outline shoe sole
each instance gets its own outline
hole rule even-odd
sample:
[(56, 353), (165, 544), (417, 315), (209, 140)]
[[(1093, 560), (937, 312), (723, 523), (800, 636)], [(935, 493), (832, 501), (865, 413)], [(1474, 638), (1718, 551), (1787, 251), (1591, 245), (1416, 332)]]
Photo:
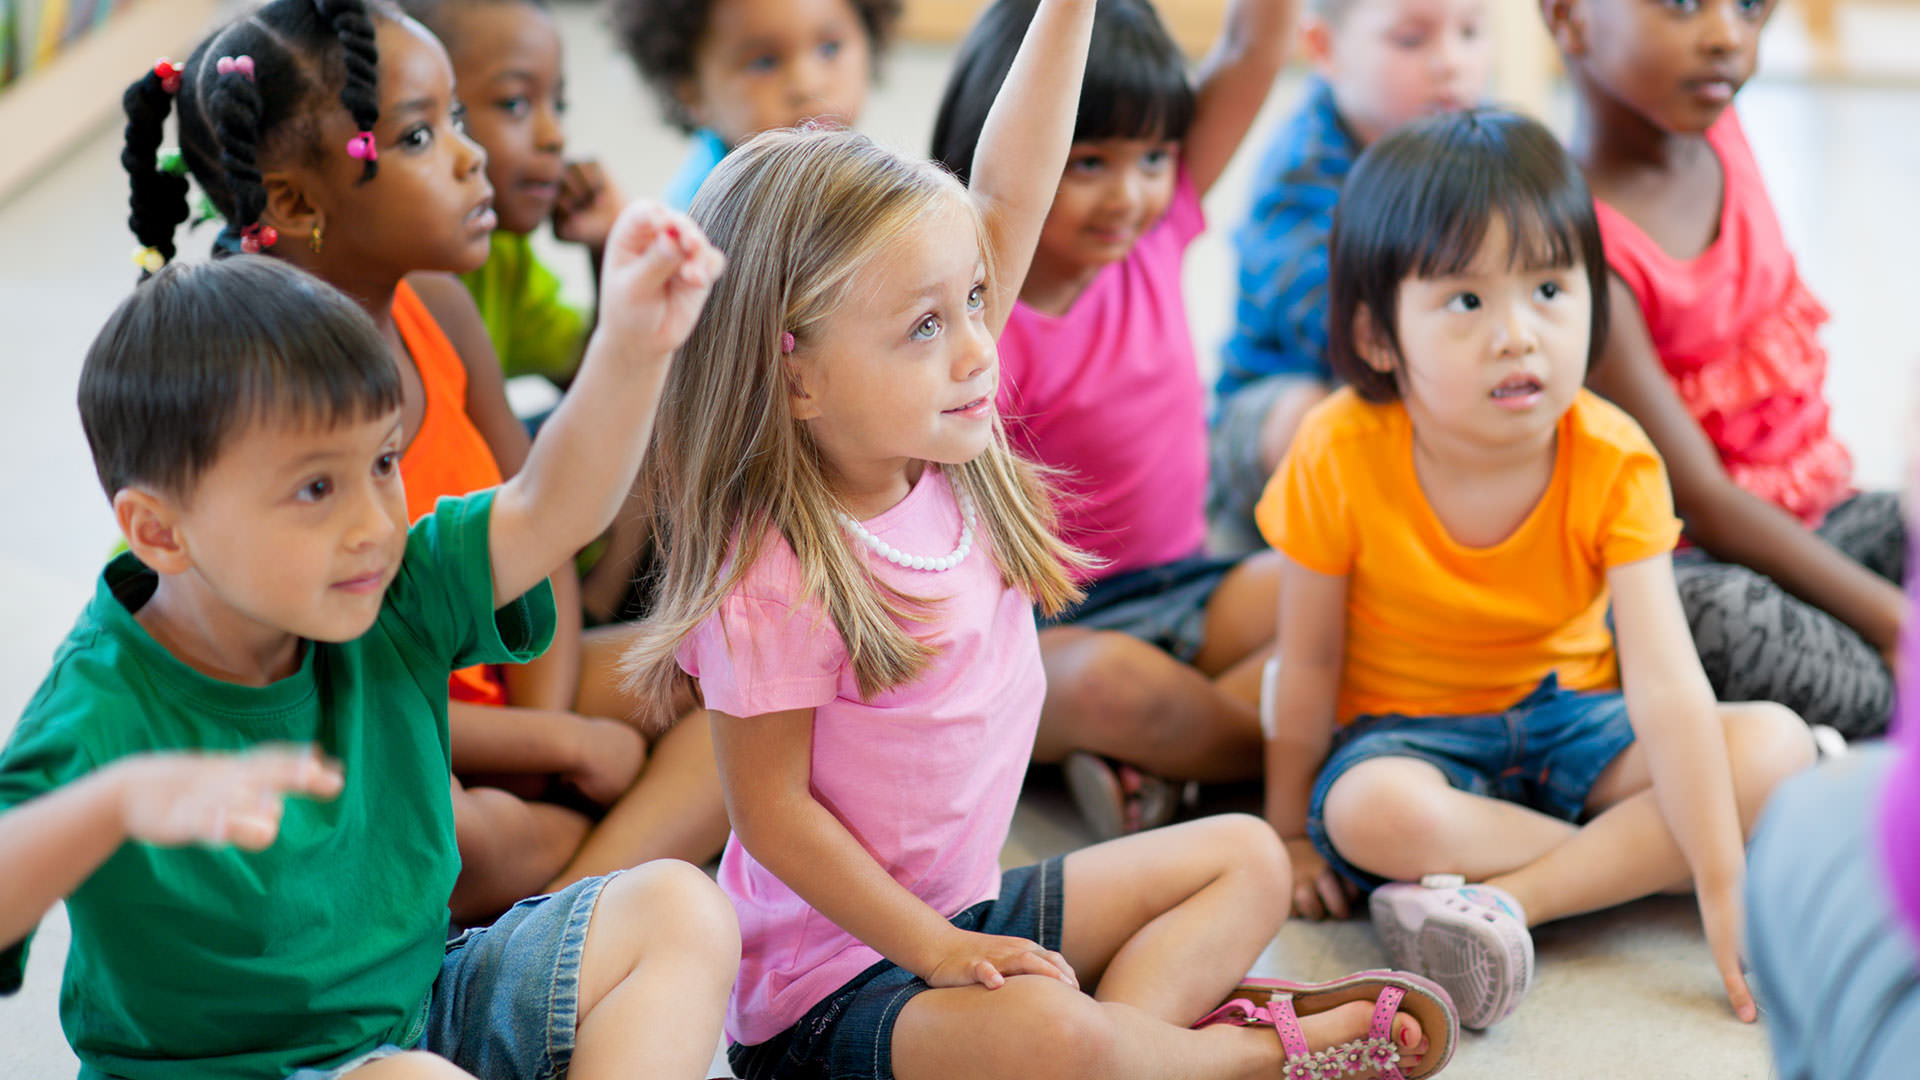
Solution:
[(1530, 981), (1532, 962), (1530, 938), (1505, 935), (1493, 921), (1445, 908), (1428, 913), (1415, 931), (1399, 913), (1402, 904), (1384, 889), (1370, 899), (1370, 914), (1392, 966), (1416, 972), (1441, 985), (1454, 1000), (1462, 1028), (1485, 1029), (1510, 1014), (1519, 1004)]
[(1177, 809), (1181, 793), (1172, 783), (1154, 776), (1143, 776), (1140, 790), (1132, 797), (1141, 817), (1138, 831), (1127, 826), (1128, 799), (1115, 766), (1100, 756), (1083, 751), (1068, 754), (1062, 763), (1063, 775), (1070, 795), (1097, 840), (1104, 841), (1161, 826), (1171, 821)]

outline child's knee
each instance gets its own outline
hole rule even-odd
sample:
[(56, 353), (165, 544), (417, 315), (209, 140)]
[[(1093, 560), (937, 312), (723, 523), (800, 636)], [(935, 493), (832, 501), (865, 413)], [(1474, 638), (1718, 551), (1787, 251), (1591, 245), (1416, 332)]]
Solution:
[(423, 1051), (410, 1051), (370, 1063), (347, 1074), (346, 1080), (472, 1080), (471, 1075), (444, 1058)]
[(1403, 762), (1378, 757), (1353, 767), (1334, 782), (1324, 802), (1323, 819), (1331, 843), (1346, 859), (1374, 866), (1384, 862), (1397, 863), (1404, 854), (1432, 851), (1441, 839), (1440, 826), (1444, 811), (1430, 784), (1414, 782)]
[(683, 861), (662, 859), (646, 863), (609, 880), (598, 904), (601, 911), (615, 916), (625, 938), (635, 943), (636, 957), (664, 946), (680, 952), (705, 958), (717, 969), (728, 973), (728, 982), (739, 963), (740, 937), (735, 911), (725, 894), (701, 870)]
[(1744, 816), (1750, 822), (1772, 791), (1786, 778), (1814, 765), (1816, 752), (1809, 729), (1797, 714), (1783, 706), (1769, 701), (1722, 706), (1727, 728), (1729, 759)]
[(1102, 724), (1127, 726), (1136, 722), (1162, 719), (1149, 661), (1148, 670), (1142, 670), (1143, 655), (1159, 651), (1127, 635), (1111, 631), (1094, 631), (1057, 650), (1048, 667), (1047, 695), (1050, 706), (1064, 707), (1075, 715), (1097, 718)]
[(1271, 825), (1262, 819), (1251, 815), (1235, 813), (1202, 819), (1209, 827), (1209, 842), (1228, 871), (1245, 874), (1264, 890), (1271, 890), (1290, 906), (1292, 874), (1291, 865), (1284, 845)]
[(1053, 979), (1040, 976), (1023, 976), (1011, 979), (993, 994), (1011, 994), (1006, 1002), (1008, 1017), (1013, 1018), (1011, 1034), (1021, 1056), (1031, 1061), (1030, 1075), (1066, 1080), (1105, 1080), (1122, 1070), (1117, 1036), (1110, 1015), (1096, 1000)]

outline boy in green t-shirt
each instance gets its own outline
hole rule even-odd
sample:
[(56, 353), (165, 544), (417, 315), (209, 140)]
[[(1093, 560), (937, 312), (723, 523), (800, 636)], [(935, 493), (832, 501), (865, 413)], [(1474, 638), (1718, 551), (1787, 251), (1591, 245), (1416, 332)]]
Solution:
[(399, 376), (376, 329), (355, 303), (283, 263), (253, 256), (163, 270), (116, 311), (90, 351), (79, 387), (82, 421), (130, 551), (112, 561), (0, 759), (0, 990), (19, 986), (28, 932), (66, 894), (73, 934), (60, 1011), (86, 1078), (396, 1078), (482, 1075), (705, 1076), (738, 958), (738, 931), (725, 897), (694, 867), (657, 862), (519, 904), (489, 928), (447, 941), (447, 899), (459, 868), (449, 788), (446, 676), (459, 665), (525, 661), (544, 649), (556, 626), (546, 575), (607, 525), (637, 472), (669, 361), (696, 318), (722, 260), (687, 219), (644, 204), (626, 210), (610, 239), (602, 287), (606, 311), (571, 394), (510, 482), (439, 506), (409, 531), (397, 462), (403, 447)]

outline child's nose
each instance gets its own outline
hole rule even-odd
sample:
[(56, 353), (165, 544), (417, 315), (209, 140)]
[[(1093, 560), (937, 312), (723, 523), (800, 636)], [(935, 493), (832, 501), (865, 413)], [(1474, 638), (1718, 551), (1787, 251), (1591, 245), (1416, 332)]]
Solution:
[(1514, 304), (1506, 307), (1501, 318), (1497, 322), (1496, 346), (1500, 356), (1523, 355), (1533, 352), (1537, 346), (1537, 338), (1532, 320), (1522, 305)]
[(978, 377), (992, 368), (997, 360), (997, 349), (992, 335), (984, 325), (968, 320), (966, 324), (966, 340), (962, 348), (957, 350), (953, 369), (956, 380), (967, 381)]
[(485, 149), (463, 130), (457, 133), (456, 144), (457, 150), (455, 167), (457, 176), (464, 178), (485, 168), (487, 157)]
[(351, 550), (358, 551), (376, 547), (388, 541), (400, 526), (394, 519), (386, 502), (377, 491), (369, 489), (363, 492), (353, 525), (348, 535), (348, 545)]
[(1748, 28), (1747, 23), (1738, 10), (1738, 0), (1713, 0), (1701, 11), (1701, 45), (1704, 51), (1715, 54), (1730, 53), (1738, 49)]
[(565, 146), (564, 128), (557, 108), (550, 104), (542, 106), (536, 110), (534, 135), (536, 148), (549, 153), (563, 153)]

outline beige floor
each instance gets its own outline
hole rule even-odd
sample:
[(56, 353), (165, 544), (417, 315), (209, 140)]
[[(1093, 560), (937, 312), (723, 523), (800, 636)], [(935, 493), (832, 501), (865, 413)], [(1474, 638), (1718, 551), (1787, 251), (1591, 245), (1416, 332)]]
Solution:
[[(0, 611), (0, 735), (4, 735), (43, 674), (48, 657), (85, 598), (115, 530), (91, 470), (72, 404), (79, 361), (94, 330), (132, 282), (117, 133), (103, 132), (0, 212), (0, 319), (8, 335), (0, 381), (0, 460), (12, 463), (0, 478)], [(1911, 139), (1920, 90), (1760, 81), (1743, 94), (1742, 110), (1804, 272), (1835, 314), (1827, 336), (1834, 358), (1831, 392), (1838, 426), (1858, 455), (1862, 483), (1888, 486), (1899, 479), (1916, 356), (1911, 330), (1920, 216), (1912, 201), (1920, 170), (1920, 146)], [(1539, 987), (1519, 1014), (1487, 1036), (1467, 1036), (1448, 1075), (1464, 1079), (1582, 1077), (1761, 1078), (1771, 1073), (1763, 1035), (1730, 1019), (1687, 901), (1653, 901), (1541, 931)], [(610, 54), (607, 36), (583, 9), (563, 8), (572, 66), (575, 146), (603, 156), (633, 194), (660, 190), (681, 154), (678, 138), (660, 125), (625, 63)], [(72, 1075), (73, 1060), (57, 1029), (56, 1000), (66, 936), (64, 916), (56, 910), (38, 941), (23, 994), (0, 1001), (0, 1080)], [(895, 56), (864, 126), (902, 148), (921, 151), (948, 60), (943, 50), (908, 47)], [(1266, 972), (1321, 979), (1382, 961), (1365, 923), (1287, 926), (1262, 963)], [(1188, 267), (1190, 308), (1205, 367), (1223, 331), (1232, 279), (1224, 234), (1216, 229), (1196, 248)], [(1057, 791), (1040, 789), (1024, 800), (1006, 855), (1010, 864), (1073, 848), (1086, 839)], [(1248, 154), (1207, 202), (1216, 220), (1230, 224), (1244, 206)], [(1791, 60), (1805, 51), (1789, 23), (1768, 46)], [(1920, 39), (1915, 22), (1880, 20), (1904, 38), (1906, 59)], [(587, 267), (570, 252), (559, 263), (575, 288), (584, 288)], [(1290, 108), (1299, 87), (1290, 80), (1269, 103), (1270, 118)], [(1564, 101), (1549, 106), (1550, 119), (1564, 123)]]

